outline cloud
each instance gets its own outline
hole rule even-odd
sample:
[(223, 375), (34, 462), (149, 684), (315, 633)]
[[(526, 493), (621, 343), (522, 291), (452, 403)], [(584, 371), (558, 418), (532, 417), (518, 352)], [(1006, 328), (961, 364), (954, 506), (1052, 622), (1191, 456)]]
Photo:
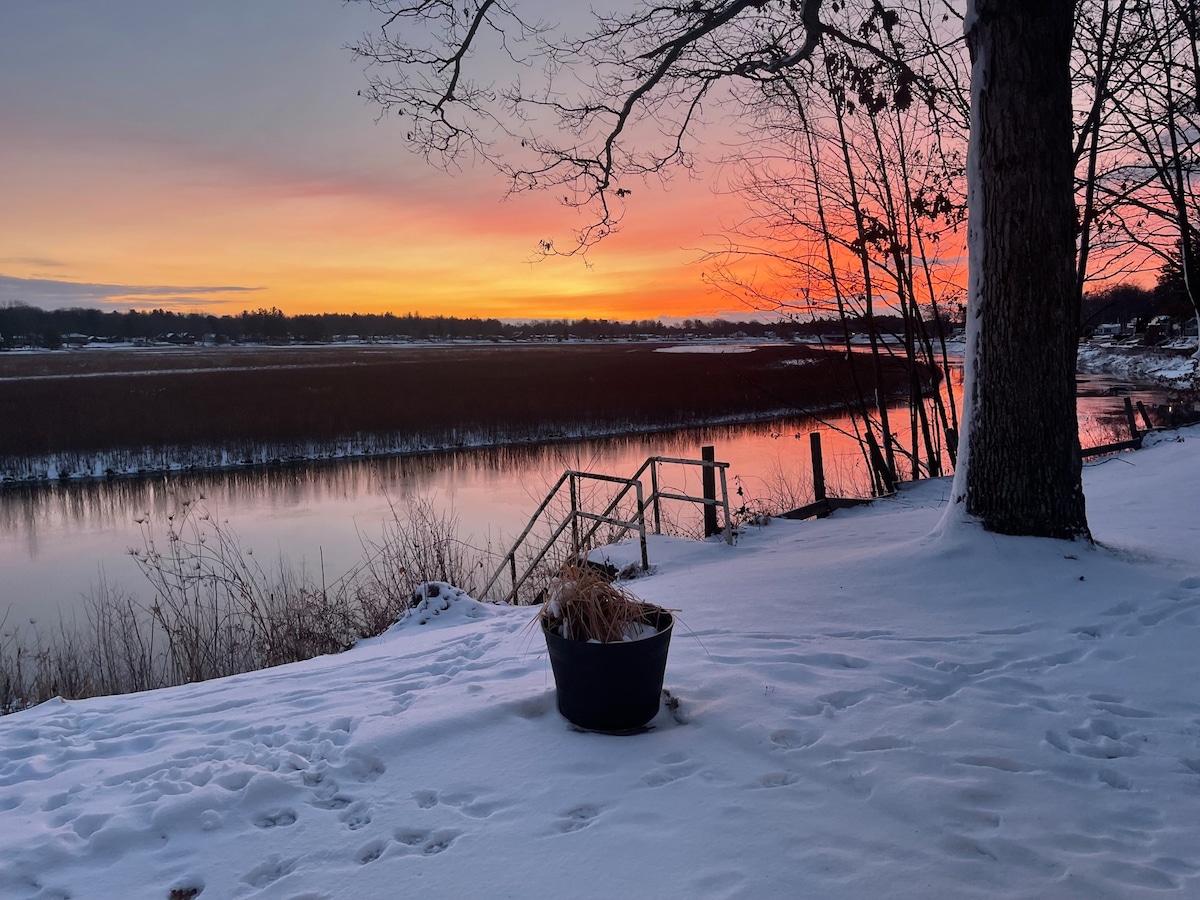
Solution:
[(68, 268), (68, 263), (55, 259), (40, 257), (22, 257), (20, 258), (14, 258), (0, 259), (0, 264), (14, 264), (24, 267), (44, 268), (49, 269), (64, 268)]
[(234, 293), (241, 294), (263, 290), (263, 287), (229, 286), (208, 286), (130, 285), (76, 282), (0, 275), (0, 304), (21, 303), (48, 309), (82, 306), (117, 307), (144, 306), (149, 305), (169, 307), (194, 306), (199, 303), (208, 304), (233, 301), (216, 295)]

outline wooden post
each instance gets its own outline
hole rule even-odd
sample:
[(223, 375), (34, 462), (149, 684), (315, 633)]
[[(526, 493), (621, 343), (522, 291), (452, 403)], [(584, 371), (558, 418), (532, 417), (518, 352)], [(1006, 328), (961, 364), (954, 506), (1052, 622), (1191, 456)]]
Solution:
[(1140, 399), (1136, 404), (1137, 409), (1141, 416), (1144, 424), (1147, 431), (1153, 430), (1154, 426), (1149, 417), (1146, 409), (1142, 401)]
[(820, 432), (815, 431), (810, 434), (810, 449), (813, 478), (814, 501), (823, 501), (827, 499), (823, 465), (823, 458)]
[(1138, 440), (1140, 436), (1135, 418), (1132, 399), (1128, 396), (1124, 396), (1124, 403), (1125, 411), (1132, 440)]
[(730, 545), (734, 543), (733, 531), (728, 496), (726, 470), (720, 467), (721, 493), (725, 524), (724, 528), (726, 543)]
[[(719, 532), (716, 502), (715, 467), (706, 465), (702, 469), (702, 493), (704, 501), (704, 534), (706, 538)], [(715, 462), (715, 448), (711, 446), (702, 446), (701, 451), (701, 457), (704, 462)]]

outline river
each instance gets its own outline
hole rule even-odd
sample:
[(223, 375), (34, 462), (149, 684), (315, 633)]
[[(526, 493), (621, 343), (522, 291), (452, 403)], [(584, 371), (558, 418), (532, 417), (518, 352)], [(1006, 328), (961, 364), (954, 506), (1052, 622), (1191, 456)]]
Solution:
[[(821, 430), (830, 494), (861, 495), (866, 491), (865, 472), (857, 445), (836, 432), (850, 427), (845, 419), (796, 418), (740, 425), (685, 429), (661, 433), (548, 445), (469, 450), (418, 456), (330, 462), (149, 478), (6, 487), (0, 490), (0, 620), (7, 614), (6, 630), (36, 620), (39, 630), (82, 615), (82, 601), (102, 579), (136, 594), (145, 589), (144, 580), (127, 550), (142, 546), (145, 517), (161, 537), (166, 516), (185, 500), (200, 501), (212, 516), (228, 523), (244, 545), (268, 561), (283, 558), (331, 580), (362, 559), (364, 539), (377, 539), (393, 508), (403, 511), (410, 498), (422, 498), (457, 517), (460, 539), (503, 552), (565, 468), (628, 476), (650, 455), (699, 458), (702, 445), (714, 445), (717, 459), (727, 462), (732, 506), (775, 501), (788, 492), (797, 507), (810, 500), (809, 432)], [(1122, 389), (1114, 378), (1081, 375), (1079, 408), (1084, 445), (1095, 445), (1125, 436)], [(663, 486), (688, 494), (699, 494), (699, 475), (675, 467)], [(686, 528), (699, 521), (699, 508), (689, 507), (672, 513)], [(1148, 404), (1158, 402), (1151, 393), (1133, 393)]]

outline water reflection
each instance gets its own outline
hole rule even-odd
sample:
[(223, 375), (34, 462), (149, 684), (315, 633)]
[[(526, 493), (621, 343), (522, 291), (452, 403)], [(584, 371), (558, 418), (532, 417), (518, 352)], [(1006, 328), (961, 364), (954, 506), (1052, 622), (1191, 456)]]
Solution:
[[(135, 520), (148, 514), (160, 523), (181, 501), (201, 498), (214, 517), (229, 521), (245, 543), (337, 576), (361, 558), (364, 537), (374, 537), (395, 506), (418, 494), (458, 514), (460, 535), (476, 544), (507, 545), (565, 467), (628, 476), (650, 455), (698, 458), (701, 445), (715, 445), (718, 458), (729, 463), (730, 490), (743, 489), (742, 499), (767, 498), (786, 489), (796, 506), (810, 501), (808, 432), (821, 429), (830, 493), (862, 494), (868, 483), (859, 446), (836, 431), (850, 423), (795, 417), (754, 424), (719, 426), (546, 445), (524, 445), (366, 460), (326, 461), (262, 468), (86, 482), (5, 487), (0, 493), (0, 616), (10, 607), (16, 616), (44, 616), (58, 606), (71, 607), (102, 577), (133, 590), (140, 586), (140, 576), (126, 552), (142, 543), (142, 532)], [(1112, 394), (1113, 380), (1093, 377), (1081, 379), (1081, 429), (1126, 437), (1122, 396)], [(662, 488), (688, 494), (699, 493), (699, 473), (677, 467)], [(1138, 393), (1149, 408), (1159, 401), (1152, 394)], [(1098, 435), (1084, 444), (1106, 443)]]
[(181, 500), (201, 498), (226, 510), (265, 505), (279, 509), (296, 508), (369, 496), (400, 496), (427, 485), (453, 488), (457, 483), (515, 477), (525, 482), (550, 481), (567, 467), (628, 474), (650, 454), (695, 457), (703, 444), (719, 445), (722, 450), (759, 438), (776, 440), (784, 434), (805, 433), (821, 423), (806, 417), (760, 423), (719, 426), (546, 445), (522, 445), (397, 457), (301, 463), (262, 468), (132, 478), (11, 486), (0, 492), (0, 533), (25, 535), (34, 554), (39, 534), (64, 528), (101, 529), (115, 527), (147, 514), (160, 518), (173, 511)]

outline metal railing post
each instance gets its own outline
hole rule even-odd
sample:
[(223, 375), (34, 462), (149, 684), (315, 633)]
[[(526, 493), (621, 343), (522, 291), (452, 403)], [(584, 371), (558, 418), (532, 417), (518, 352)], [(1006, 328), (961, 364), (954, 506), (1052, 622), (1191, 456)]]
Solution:
[(636, 492), (638, 504), (638, 519), (641, 555), (641, 565), (643, 572), (649, 569), (647, 540), (643, 500), (643, 489), (640, 481), (636, 483)]
[(650, 469), (652, 494), (651, 495), (654, 529), (654, 534), (661, 534), (661, 516), (657, 465), (659, 460), (655, 456), (651, 461)]
[(732, 545), (733, 543), (733, 534), (728, 496), (726, 471), (723, 467), (719, 469), (720, 475), (722, 501), (724, 509), (725, 533), (726, 543)]
[(577, 476), (573, 473), (570, 480), (570, 510), (573, 554), (577, 560), (580, 555), (580, 546), (578, 520), (578, 489)]

